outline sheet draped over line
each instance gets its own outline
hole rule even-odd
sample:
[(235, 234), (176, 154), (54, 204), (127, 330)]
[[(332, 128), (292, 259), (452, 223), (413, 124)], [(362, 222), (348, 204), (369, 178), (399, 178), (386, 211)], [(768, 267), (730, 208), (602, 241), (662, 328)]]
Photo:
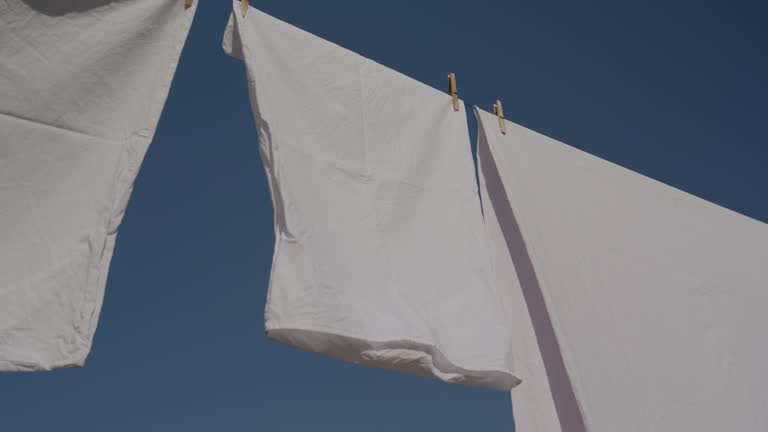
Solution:
[[(479, 133), (478, 154), (485, 219), (499, 283), (507, 286), (505, 303), (514, 305), (524, 298), (531, 315), (528, 321), (518, 312), (509, 314), (515, 324), (513, 358), (522, 383), (512, 393), (516, 425), (519, 432), (608, 432), (689, 431), (706, 432), (737, 431), (762, 432), (768, 430), (768, 346), (764, 332), (768, 327), (768, 226), (508, 122), (506, 136), (500, 132), (496, 116), (478, 109)], [(531, 350), (538, 345), (540, 357)]]
[[(767, 328), (768, 228), (757, 222), (507, 122), (507, 135), (500, 134), (495, 116), (478, 109), (480, 184), (485, 221), (483, 225), (473, 176), (464, 108), (454, 114), (449, 96), (253, 9), (243, 19), (237, 1), (223, 42), (227, 52), (245, 61), (262, 155), (275, 207), (276, 245), (266, 313), (267, 334), (287, 344), (345, 360), (468, 384), (512, 391), (517, 431), (526, 432), (768, 431), (768, 347), (762, 332)], [(46, 370), (83, 364), (91, 347), (117, 231), (144, 154), (152, 138), (195, 8), (185, 10), (177, 0), (89, 1), (62, 3), (26, 0), (0, 2), (0, 207), (0, 371)]]
[(153, 136), (176, 66), (196, 9), (196, 3), (188, 9), (178, 0), (135, 0), (129, 1), (81, 0), (62, 2), (35, 0), (7, 0), (0, 3), (0, 179), (0, 371), (31, 371), (83, 365), (91, 348), (116, 237), (140, 164)]
[(225, 51), (245, 61), (261, 152), (275, 207), (276, 245), (266, 310), (266, 329), (270, 337), (299, 348), (358, 363), (432, 377), (449, 382), (509, 390), (519, 382), (512, 369), (507, 323), (492, 278), (471, 154), (465, 112), (455, 113), (448, 95), (251, 8), (243, 19), (236, 0), (224, 40)]

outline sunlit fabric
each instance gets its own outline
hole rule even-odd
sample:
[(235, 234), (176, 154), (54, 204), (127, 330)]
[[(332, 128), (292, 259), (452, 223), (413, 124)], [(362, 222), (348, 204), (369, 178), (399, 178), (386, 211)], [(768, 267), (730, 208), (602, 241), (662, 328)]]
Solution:
[(471, 155), (465, 111), (454, 112), (450, 96), (251, 8), (243, 19), (237, 1), (224, 42), (225, 51), (244, 59), (262, 156), (275, 207), (275, 251), (266, 311), (267, 335), (292, 346), (357, 363), (433, 377), (445, 381), (507, 390), (518, 383), (510, 365), (509, 334), (498, 294), (493, 282)]
[(478, 109), (479, 129), (478, 157), (480, 161), (486, 223), (499, 281), (515, 292), (504, 294), (511, 301), (525, 300), (530, 313), (532, 333), (521, 325), (516, 330), (530, 332), (513, 337), (515, 368), (522, 382), (512, 393), (518, 432), (564, 431), (616, 432), (680, 431), (719, 432), (728, 430), (758, 432), (768, 430), (768, 347), (765, 334), (768, 323), (768, 230), (765, 224), (733, 212), (506, 121), (507, 135), (501, 133), (497, 117)]
[(0, 3), (0, 371), (27, 371), (82, 366), (91, 348), (116, 237), (140, 164), (154, 133), (195, 10), (176, 0), (135, 0), (129, 1), (85, 0), (59, 1), (29, 0), (7, 0)]

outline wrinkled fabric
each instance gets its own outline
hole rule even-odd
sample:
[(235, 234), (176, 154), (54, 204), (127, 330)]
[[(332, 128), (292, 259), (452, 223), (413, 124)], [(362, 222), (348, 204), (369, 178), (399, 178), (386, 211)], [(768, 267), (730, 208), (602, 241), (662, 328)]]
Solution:
[(237, 1), (224, 40), (225, 51), (245, 61), (260, 148), (274, 203), (276, 243), (265, 318), (267, 335), (286, 344), (347, 361), (437, 378), (444, 381), (506, 390), (518, 383), (510, 364), (509, 333), (493, 283), (469, 144), (465, 111), (453, 112), (450, 96), (251, 8), (243, 19)]
[(89, 352), (102, 303), (108, 270), (117, 234), (139, 167), (154, 133), (195, 10), (176, 0), (142, 0), (120, 1), (94, 0), (49, 1), (37, 0), (8, 0), (0, 2), (0, 371), (29, 371), (82, 366)]
[[(478, 146), (487, 229), (496, 267), (515, 268), (518, 283), (506, 276), (513, 300), (525, 299), (534, 332), (513, 337), (516, 369), (523, 383), (511, 392), (519, 432), (585, 431), (596, 432), (695, 431), (699, 432), (744, 431), (759, 432), (768, 430), (768, 313), (768, 229), (766, 225), (600, 159), (507, 121), (507, 135), (501, 134), (496, 116), (478, 109), (480, 133)], [(540, 353), (528, 351), (536, 338)]]

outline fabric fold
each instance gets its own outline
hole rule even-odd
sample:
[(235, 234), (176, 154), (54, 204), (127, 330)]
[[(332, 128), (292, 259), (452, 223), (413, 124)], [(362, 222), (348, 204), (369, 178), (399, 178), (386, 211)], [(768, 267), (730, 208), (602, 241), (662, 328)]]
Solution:
[[(723, 430), (768, 431), (768, 345), (763, 330), (768, 327), (768, 266), (768, 229), (765, 224), (728, 210), (588, 154), (507, 121), (507, 135), (501, 134), (496, 116), (476, 108), (480, 129), (478, 151), (485, 218), (497, 275), (508, 281), (513, 268), (520, 283), (507, 283), (518, 301), (524, 297), (532, 324), (526, 334), (514, 335), (513, 358), (523, 383), (512, 392), (517, 429), (522, 432), (557, 431), (597, 432), (686, 431), (718, 432)], [(538, 354), (529, 350), (538, 341)]]
[(224, 50), (245, 62), (260, 149), (274, 204), (276, 243), (265, 316), (268, 336), (290, 345), (343, 360), (436, 378), (442, 381), (509, 390), (519, 382), (512, 369), (507, 323), (491, 278), (490, 264), (474, 174), (464, 108), (455, 113), (448, 95), (251, 8), (244, 19), (239, 12), (239, 2), (234, 2), (233, 14), (224, 36)]
[(175, 0), (137, 0), (122, 2), (87, 0), (60, 2), (9, 0), (0, 3), (0, 147), (0, 371), (30, 371), (82, 366), (89, 352), (98, 319), (116, 237), (141, 162), (153, 136), (196, 8)]

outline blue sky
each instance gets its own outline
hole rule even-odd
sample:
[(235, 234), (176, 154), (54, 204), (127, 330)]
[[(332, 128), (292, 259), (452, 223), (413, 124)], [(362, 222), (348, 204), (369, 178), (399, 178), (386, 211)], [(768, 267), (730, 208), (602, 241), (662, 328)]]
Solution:
[[(243, 64), (224, 55), (219, 45), (230, 9), (230, 1), (197, 0), (200, 5), (152, 146), (148, 152), (120, 232), (94, 348), (85, 369), (0, 376), (0, 430), (12, 432), (41, 431), (344, 431), (513, 431), (509, 393), (463, 387), (339, 362), (286, 347), (264, 338), (262, 317), (273, 245), (272, 211), (249, 104)], [(768, 28), (764, 22), (768, 5), (759, 1), (618, 2), (420, 1), (260, 0), (252, 4), (273, 15), (443, 90), (448, 71), (456, 71), (461, 98), (489, 110), (495, 98), (503, 99), (507, 118), (564, 142), (754, 218), (768, 221), (768, 122)], [(469, 119), (474, 139), (474, 118)]]

